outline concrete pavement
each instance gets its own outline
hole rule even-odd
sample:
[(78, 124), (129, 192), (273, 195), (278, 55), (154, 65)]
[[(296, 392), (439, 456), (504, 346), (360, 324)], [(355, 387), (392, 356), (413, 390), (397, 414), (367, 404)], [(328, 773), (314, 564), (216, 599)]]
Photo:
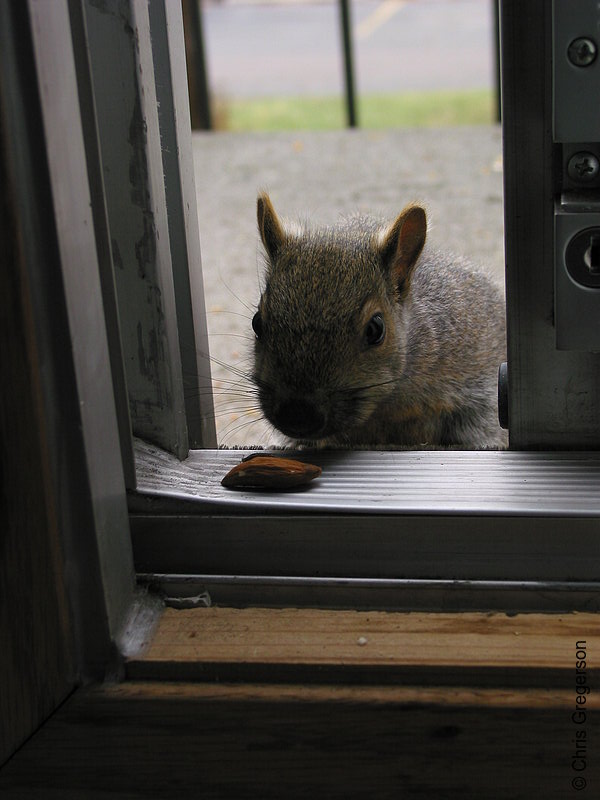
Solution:
[[(294, 0), (271, 2), (241, 0), (221, 0), (203, 4), (203, 22), (209, 86), (213, 93), (227, 98), (283, 95), (337, 95), (343, 92), (343, 74), (339, 6), (337, 0), (305, 3)], [(492, 35), (492, 0), (353, 0), (351, 7), (357, 93), (376, 93), (452, 89), (490, 88), (494, 87)]]

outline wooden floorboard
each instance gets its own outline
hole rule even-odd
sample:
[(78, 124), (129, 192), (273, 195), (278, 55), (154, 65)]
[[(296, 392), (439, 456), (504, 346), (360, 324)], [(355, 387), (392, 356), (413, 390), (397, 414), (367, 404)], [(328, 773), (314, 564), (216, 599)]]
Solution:
[[(323, 687), (193, 684), (130, 682), (78, 691), (0, 774), (0, 796), (5, 800), (70, 800), (219, 798), (277, 800), (292, 798), (366, 798), (378, 800), (406, 798), (563, 799), (573, 796), (595, 796), (600, 784), (599, 703), (591, 697), (585, 725), (576, 726), (571, 718), (576, 706), (574, 685), (571, 690), (479, 690), (442, 687)], [(573, 765), (576, 731), (586, 731), (585, 770), (575, 771)], [(576, 794), (571, 781), (584, 777), (590, 790)]]
[[(149, 644), (127, 663), (128, 678), (121, 683), (79, 689), (0, 772), (1, 800), (182, 800), (293, 800), (301, 798), (390, 800), (398, 798), (544, 800), (599, 796), (600, 784), (600, 693), (596, 689), (594, 666), (600, 646), (597, 615), (411, 614), (322, 610), (316, 609), (166, 609)], [(173, 678), (188, 672), (196, 677), (192, 682)], [(263, 675), (263, 681), (248, 682), (248, 674)], [(303, 675), (308, 679), (284, 681), (285, 676)], [(222, 680), (233, 673), (236, 683)]]
[(334, 611), (311, 609), (257, 609), (199, 608), (190, 610), (166, 609), (148, 648), (128, 661), (127, 674), (132, 679), (313, 682), (410, 683), (422, 685), (571, 687), (578, 641), (588, 653), (600, 653), (600, 614), (523, 614), (512, 616), (500, 613), (418, 613)]

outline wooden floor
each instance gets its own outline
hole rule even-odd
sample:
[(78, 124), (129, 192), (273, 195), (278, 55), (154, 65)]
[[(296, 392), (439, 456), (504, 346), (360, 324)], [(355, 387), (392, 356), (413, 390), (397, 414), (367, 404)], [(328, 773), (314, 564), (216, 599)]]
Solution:
[[(600, 621), (597, 615), (412, 614), (208, 608), (165, 612), (151, 644), (128, 663), (125, 681), (78, 690), (0, 773), (0, 797), (60, 800), (115, 798), (253, 798), (382, 798), (497, 798), (546, 800), (598, 796), (600, 785), (600, 693), (592, 676), (600, 645)], [(577, 703), (577, 685), (591, 688), (584, 703)], [(577, 674), (577, 651), (589, 658)], [(233, 664), (246, 665), (236, 675)]]
[(335, 611), (312, 609), (208, 608), (177, 610), (167, 608), (149, 646), (127, 662), (127, 676), (133, 679), (244, 681), (291, 680), (295, 682), (370, 683), (429, 685), (572, 688), (577, 640), (585, 640), (588, 653), (600, 653), (600, 614), (525, 614), (509, 616), (503, 613), (408, 613), (373, 611)]

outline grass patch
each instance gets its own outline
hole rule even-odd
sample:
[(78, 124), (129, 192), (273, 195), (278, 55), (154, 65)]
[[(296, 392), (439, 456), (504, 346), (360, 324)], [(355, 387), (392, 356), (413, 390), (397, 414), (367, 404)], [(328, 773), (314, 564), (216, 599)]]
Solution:
[[(364, 95), (357, 99), (359, 127), (377, 129), (396, 127), (424, 127), (491, 124), (494, 120), (494, 93), (489, 89), (460, 91), (439, 91)], [(242, 99), (225, 101), (221, 98), (216, 101), (218, 128), (234, 131), (330, 130), (343, 128), (346, 123), (344, 100), (340, 97), (295, 97), (291, 98), (268, 98)]]

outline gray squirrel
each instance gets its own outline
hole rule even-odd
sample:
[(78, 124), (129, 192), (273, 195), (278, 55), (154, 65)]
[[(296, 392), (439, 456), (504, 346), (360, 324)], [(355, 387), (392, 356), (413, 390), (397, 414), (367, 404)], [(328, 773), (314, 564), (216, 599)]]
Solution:
[(255, 334), (253, 378), (264, 415), (274, 427), (297, 444), (315, 446), (458, 446), (466, 448), (503, 447), (506, 442), (497, 418), (497, 369), (505, 357), (505, 315), (503, 297), (490, 278), (464, 260), (425, 248), (427, 222), (424, 208), (408, 204), (392, 224), (386, 225), (366, 217), (351, 217), (336, 226), (320, 229), (282, 224), (267, 193), (261, 193), (257, 203), (258, 228), (266, 253), (265, 285), (252, 325)]

